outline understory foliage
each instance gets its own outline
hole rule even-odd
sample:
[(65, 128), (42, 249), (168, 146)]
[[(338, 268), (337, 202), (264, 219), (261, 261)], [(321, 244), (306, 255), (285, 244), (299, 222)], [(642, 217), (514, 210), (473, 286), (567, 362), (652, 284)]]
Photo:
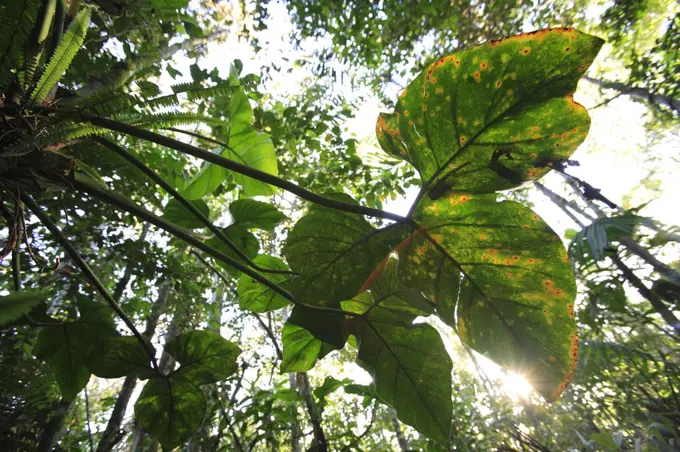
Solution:
[[(381, 147), (369, 156), (340, 126), (357, 103), (330, 89), (337, 77), (318, 70), (302, 95), (282, 100), (266, 94), (263, 84), (285, 76), (267, 67), (261, 80), (235, 59), (222, 71), (191, 63), (187, 75), (163, 60), (200, 57), (205, 47), (234, 35), (261, 50), (262, 39), (250, 36), (268, 27), (265, 5), (194, 5), (182, 0), (152, 0), (136, 6), (117, 1), (13, 0), (1, 6), (0, 57), (0, 212), (3, 216), (0, 294), (0, 398), (3, 443), (11, 450), (165, 450), (428, 450), (531, 450), (672, 448), (678, 445), (678, 268), (657, 259), (655, 251), (678, 240), (677, 230), (618, 206), (590, 184), (567, 173), (591, 126), (590, 114), (573, 94), (605, 43), (600, 37), (568, 27), (553, 27), (506, 37), (496, 34), (521, 30), (521, 14), (531, 3), (481, 2), (441, 12), (434, 5), (390, 8), (351, 3), (349, 16), (333, 4), (287, 3), (302, 37), (328, 37), (341, 63), (366, 67), (353, 81), (381, 90), (404, 52), (416, 52), (425, 28), (434, 29), (435, 48), (455, 37), (456, 47), (412, 64), (414, 74), (377, 118), (374, 142)], [(660, 87), (657, 74), (670, 72), (673, 42), (663, 34), (657, 58), (634, 55), (630, 78), (665, 124), (675, 125), (677, 108), (673, 83)], [(568, 231), (569, 248), (525, 193), (530, 185), (549, 198), (580, 230)], [(525, 395), (519, 404), (495, 393), (491, 362), (525, 379), (541, 398)], [(606, 12), (602, 27), (637, 30), (647, 4), (624, 9), (618, 3)], [(383, 202), (417, 188), (413, 203), (402, 216), (383, 209)], [(562, 174), (573, 196), (558, 194), (537, 181)], [(489, 21), (474, 27), (467, 16), (486, 14)], [(365, 24), (377, 22), (371, 34), (363, 34)], [(632, 302), (625, 288), (639, 292)]]

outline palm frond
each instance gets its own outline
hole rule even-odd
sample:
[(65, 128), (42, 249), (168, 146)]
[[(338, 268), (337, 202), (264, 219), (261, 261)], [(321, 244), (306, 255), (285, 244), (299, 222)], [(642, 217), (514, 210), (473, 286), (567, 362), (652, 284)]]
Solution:
[(4, 92), (11, 81), (18, 62), (21, 58), (22, 52), (24, 48), (24, 42), (30, 34), (36, 20), (38, 9), (37, 0), (9, 0), (4, 6), (2, 10), (2, 25), (0, 28), (0, 92)]
[(49, 92), (58, 82), (70, 65), (77, 52), (79, 51), (84, 41), (90, 21), (92, 11), (88, 8), (84, 8), (75, 18), (67, 30), (46, 67), (35, 88), (31, 96), (32, 102), (41, 102), (45, 99)]

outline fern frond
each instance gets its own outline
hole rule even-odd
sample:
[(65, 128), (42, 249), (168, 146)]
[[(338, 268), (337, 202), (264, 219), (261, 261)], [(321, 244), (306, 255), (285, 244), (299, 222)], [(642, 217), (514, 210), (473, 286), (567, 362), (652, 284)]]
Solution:
[(84, 41), (90, 21), (92, 11), (88, 8), (84, 8), (75, 18), (64, 35), (62, 39), (46, 67), (35, 88), (31, 96), (32, 102), (40, 103), (45, 99), (49, 92), (58, 82), (70, 65), (77, 52), (79, 51)]
[(38, 5), (36, 0), (10, 0), (3, 6), (2, 13), (2, 25), (0, 28), (0, 92), (4, 92), (13, 78), (13, 70), (17, 69), (17, 64), (21, 58), (24, 47), (24, 42), (30, 34), (35, 23), (38, 10)]
[(97, 114), (103, 116), (122, 111), (132, 107), (140, 103), (140, 99), (137, 97), (127, 92), (121, 90), (119, 91), (112, 91), (96, 93), (89, 97), (83, 101), (78, 103), (83, 110), (95, 112)]
[(159, 108), (178, 106), (180, 102), (176, 94), (171, 94), (163, 96), (145, 100), (138, 105), (141, 107), (147, 107), (151, 109), (161, 109)]
[(3, 157), (14, 157), (26, 154), (37, 149), (42, 149), (47, 146), (65, 143), (81, 138), (109, 133), (109, 130), (87, 124), (71, 122), (60, 122), (60, 123), (41, 129), (37, 135), (30, 134), (23, 137), (5, 148), (2, 153)]
[(226, 95), (230, 95), (241, 86), (235, 85), (228, 81), (209, 87), (204, 87), (195, 83), (186, 83), (174, 85), (171, 88), (175, 94), (186, 93), (188, 100), (192, 100), (205, 99), (211, 97)]
[(118, 120), (136, 126), (146, 128), (156, 129), (189, 125), (196, 124), (219, 125), (224, 125), (223, 121), (213, 117), (187, 112), (171, 112), (167, 113), (163, 113), (139, 115), (124, 115), (116, 117)]

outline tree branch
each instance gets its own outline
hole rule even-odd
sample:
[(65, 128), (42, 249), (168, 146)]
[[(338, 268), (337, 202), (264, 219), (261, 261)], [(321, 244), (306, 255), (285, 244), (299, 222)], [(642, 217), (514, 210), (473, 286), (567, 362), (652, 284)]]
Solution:
[(250, 266), (256, 270), (265, 273), (288, 274), (296, 274), (287, 270), (274, 270), (261, 267), (256, 264), (244, 253), (216, 226), (206, 217), (191, 203), (154, 171), (132, 154), (109, 140), (101, 137), (93, 137), (93, 140), (113, 151), (126, 160), (131, 163), (148, 176), (158, 185), (168, 192), (168, 193), (188, 210), (224, 243), (231, 249), (244, 261)]
[(604, 89), (610, 89), (618, 91), (625, 95), (627, 95), (634, 99), (645, 101), (657, 106), (664, 106), (680, 114), (680, 99), (675, 99), (669, 96), (653, 93), (647, 89), (640, 87), (634, 87), (623, 83), (607, 81), (585, 76), (584, 79)]
[(141, 334), (130, 319), (99, 280), (88, 265), (68, 239), (63, 235), (59, 229), (45, 213), (40, 208), (29, 195), (22, 193), (21, 199), (46, 227), (66, 251), (71, 258), (91, 282), (95, 288), (126, 325), (144, 348), (152, 365), (157, 372), (158, 370), (154, 349)]

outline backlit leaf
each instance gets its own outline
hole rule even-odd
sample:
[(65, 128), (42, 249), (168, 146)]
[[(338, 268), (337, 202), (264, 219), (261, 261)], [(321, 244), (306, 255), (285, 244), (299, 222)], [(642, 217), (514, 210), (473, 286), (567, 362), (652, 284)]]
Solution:
[[(314, 205), (304, 217), (298, 221), (289, 235), (283, 251), (292, 270), (301, 274), (295, 285), (297, 295), (311, 303), (323, 305), (349, 299), (356, 295), (363, 284), (379, 263), (402, 238), (404, 229), (400, 224), (381, 229), (375, 229), (360, 215), (340, 211)], [(355, 203), (348, 195), (335, 195), (336, 198), (346, 202)]]
[(422, 228), (399, 247), (400, 274), (402, 279), (419, 288), (428, 299), (436, 304), (439, 316), (448, 324), (455, 327), (462, 340), (478, 352), (487, 355), (496, 362), (521, 374), (548, 400), (555, 400), (573, 377), (578, 347), (578, 336), (573, 307), (576, 290), (570, 261), (560, 239), (541, 218), (526, 207), (512, 201), (496, 202), (496, 194), (476, 194), (452, 192), (437, 200), (423, 199), (412, 217)]
[[(239, 306), (243, 309), (255, 312), (265, 312), (282, 308), (288, 305), (289, 301), (277, 292), (255, 280), (248, 275), (242, 274), (238, 282)], [(263, 268), (275, 270), (288, 270), (287, 266), (281, 259), (267, 255), (258, 255), (252, 262)], [(279, 284), (288, 280), (290, 276), (283, 274), (266, 273), (265, 276), (273, 282)]]
[(33, 307), (47, 299), (49, 292), (42, 290), (26, 290), (19, 292), (12, 292), (8, 295), (0, 296), (0, 325), (14, 321), (30, 311)]
[(172, 375), (168, 377), (152, 377), (145, 385), (134, 407), (134, 413), (135, 421), (149, 433), (159, 440), (164, 449), (170, 450), (184, 443), (200, 425), (206, 411), (206, 398), (201, 389), (183, 378)]
[[(163, 218), (179, 226), (187, 228), (203, 228), (207, 226), (176, 199), (171, 199), (164, 208)], [(198, 199), (193, 201), (190, 201), (198, 211), (202, 213), (206, 218), (210, 216), (210, 211), (207, 205), (204, 201)]]
[(238, 346), (225, 339), (218, 333), (206, 330), (198, 330), (180, 334), (165, 345), (165, 351), (172, 355), (181, 365), (174, 373), (183, 377), (198, 385), (222, 381), (234, 373), (238, 368), (236, 361), (242, 350)]
[(442, 58), (434, 63), (412, 82), (402, 94), (393, 114), (381, 114), (376, 130), (381, 145), (385, 151), (411, 162), (419, 171), (426, 191), (436, 197), (451, 189), (462, 191), (489, 192), (514, 187), (527, 180), (537, 179), (549, 171), (548, 162), (567, 159), (584, 139), (589, 129), (590, 119), (584, 107), (574, 102), (571, 96), (579, 79), (589, 67), (604, 41), (571, 29), (557, 28), (516, 36), (499, 41), (491, 42)]
[(229, 205), (229, 210), (235, 222), (244, 227), (249, 228), (256, 228), (272, 232), (277, 225), (287, 218), (286, 216), (270, 204), (250, 199), (240, 199), (233, 202)]
[(87, 365), (91, 372), (95, 375), (102, 378), (118, 378), (133, 374), (142, 379), (155, 375), (154, 371), (151, 367), (148, 354), (137, 338), (130, 336), (121, 336), (119, 337), (110, 337), (100, 342), (97, 346), (92, 348), (90, 354)]

